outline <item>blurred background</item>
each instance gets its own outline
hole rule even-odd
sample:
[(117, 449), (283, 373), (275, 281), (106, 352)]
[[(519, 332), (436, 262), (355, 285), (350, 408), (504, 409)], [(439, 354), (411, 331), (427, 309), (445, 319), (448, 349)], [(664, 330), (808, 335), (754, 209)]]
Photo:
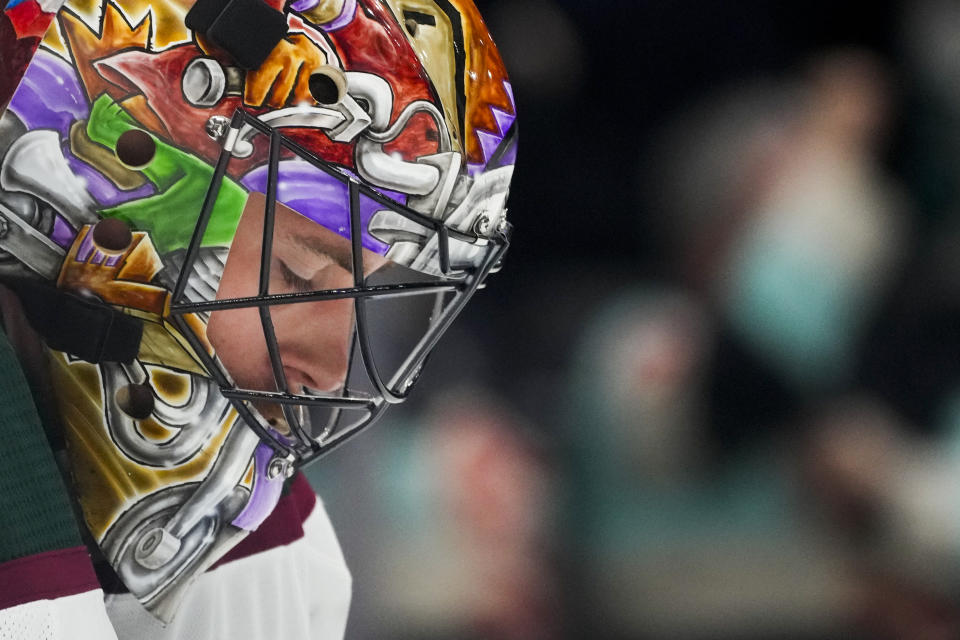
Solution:
[(511, 72), (520, 111), (521, 151), (510, 207), (516, 238), (507, 262), (439, 345), (413, 398), (352, 444), (308, 470), (338, 530), (355, 582), (348, 639), (732, 638), (960, 638), (960, 5), (955, 1), (863, 2), (480, 0), (480, 5)]

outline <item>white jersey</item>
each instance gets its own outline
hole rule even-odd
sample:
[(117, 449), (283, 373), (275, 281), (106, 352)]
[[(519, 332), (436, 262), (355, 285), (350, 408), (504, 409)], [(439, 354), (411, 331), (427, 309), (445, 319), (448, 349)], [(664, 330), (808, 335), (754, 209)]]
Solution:
[(239, 638), (254, 640), (330, 640), (343, 638), (351, 592), (351, 579), (327, 515), (319, 499), (303, 525), (303, 538), (218, 566), (197, 579), (173, 622), (165, 628), (131, 594), (111, 594), (106, 596), (106, 609), (119, 638), (135, 638), (139, 640), (235, 640)]

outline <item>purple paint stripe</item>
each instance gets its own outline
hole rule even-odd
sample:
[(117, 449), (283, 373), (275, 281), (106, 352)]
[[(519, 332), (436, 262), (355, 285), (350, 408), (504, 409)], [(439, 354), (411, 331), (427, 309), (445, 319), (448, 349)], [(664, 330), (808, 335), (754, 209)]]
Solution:
[(79, 262), (87, 262), (91, 255), (95, 250), (92, 239), (92, 233), (87, 233), (82, 241), (80, 246), (77, 251), (76, 260)]
[(506, 80), (503, 83), (504, 88), (508, 95), (513, 112), (516, 113), (516, 103), (512, 83)]
[(63, 248), (67, 248), (72, 244), (77, 233), (62, 216), (56, 215), (52, 232), (50, 238), (56, 243)]
[(333, 20), (321, 26), (322, 29), (326, 31), (333, 31), (342, 28), (351, 22), (355, 16), (357, 8), (357, 0), (346, 0), (339, 16)]
[(484, 160), (487, 161), (491, 158), (503, 139), (501, 136), (480, 130), (477, 130), (476, 134), (480, 142), (484, 157)]
[(518, 145), (515, 143), (509, 145), (510, 146), (502, 156), (499, 162), (499, 166), (505, 166), (512, 165), (516, 164), (517, 153)]
[[(284, 160), (279, 163), (277, 197), (279, 201), (309, 219), (346, 238), (350, 236), (349, 205), (348, 189), (346, 185), (304, 161), (294, 160)], [(360, 212), (363, 248), (384, 255), (389, 247), (367, 232), (372, 216), (383, 207), (366, 196), (361, 196)], [(266, 187), (267, 167), (261, 166), (246, 174), (241, 180), (241, 184), (250, 191), (265, 192)], [(384, 195), (402, 204), (406, 202), (406, 196), (398, 192), (382, 191)]]
[(270, 550), (296, 541), (304, 536), (303, 524), (311, 514), (317, 503), (317, 498), (303, 474), (297, 472), (288, 492), (280, 498), (275, 509), (259, 528), (248, 535), (213, 566), (210, 570), (214, 570), (220, 566), (241, 559), (266, 552)]
[(491, 110), (497, 123), (499, 130), (501, 136), (505, 136), (510, 127), (516, 119), (516, 116), (496, 108), (491, 108)]
[(313, 8), (319, 4), (319, 0), (299, 0), (291, 4), (290, 7), (293, 11), (301, 12), (309, 10)]
[(86, 548), (80, 546), (36, 554), (0, 564), (0, 610), (35, 601), (70, 596), (101, 589)]
[(63, 149), (64, 155), (72, 171), (85, 181), (87, 190), (101, 207), (112, 207), (129, 201), (147, 197), (156, 193), (153, 183), (147, 182), (142, 186), (128, 191), (119, 190), (107, 177), (85, 162), (77, 158), (70, 152), (69, 144), (64, 144)]
[(250, 531), (256, 530), (274, 509), (281, 495), (284, 480), (282, 476), (272, 479), (268, 478), (267, 471), (270, 461), (274, 454), (272, 448), (264, 443), (260, 443), (254, 453), (254, 480), (250, 498), (244, 508), (231, 523), (235, 526)]
[(22, 82), (11, 102), (9, 108), (16, 113), (29, 129), (45, 128), (58, 130), (65, 137), (72, 123), (88, 118), (89, 110), (86, 99), (77, 79), (76, 72), (68, 63), (52, 53), (39, 49), (25, 74)]

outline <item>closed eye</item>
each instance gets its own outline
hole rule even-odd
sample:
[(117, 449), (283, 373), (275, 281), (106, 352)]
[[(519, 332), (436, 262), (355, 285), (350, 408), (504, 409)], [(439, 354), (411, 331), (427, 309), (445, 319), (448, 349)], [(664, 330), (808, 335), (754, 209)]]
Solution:
[(312, 281), (304, 278), (300, 276), (288, 267), (282, 260), (278, 260), (275, 265), (278, 269), (283, 283), (290, 289), (296, 292), (308, 292), (314, 289)]

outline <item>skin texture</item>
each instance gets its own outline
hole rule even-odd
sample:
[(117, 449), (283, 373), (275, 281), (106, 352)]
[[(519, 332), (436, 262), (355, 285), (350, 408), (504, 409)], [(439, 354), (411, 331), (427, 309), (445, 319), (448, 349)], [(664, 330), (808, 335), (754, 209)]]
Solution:
[[(335, 391), (343, 385), (349, 364), (349, 350), (354, 328), (353, 301), (347, 299), (272, 306), (271, 315), (290, 391), (298, 391), (304, 386), (317, 391)], [(278, 203), (276, 213), (269, 294), (352, 287), (351, 242)], [(212, 313), (206, 333), (228, 371), (240, 388), (273, 391), (277, 389), (257, 308), (243, 308)], [(217, 295), (218, 300), (257, 295), (259, 282), (265, 197), (254, 192), (249, 198), (235, 236)], [(364, 251), (364, 274), (371, 273), (387, 262), (385, 258)]]

